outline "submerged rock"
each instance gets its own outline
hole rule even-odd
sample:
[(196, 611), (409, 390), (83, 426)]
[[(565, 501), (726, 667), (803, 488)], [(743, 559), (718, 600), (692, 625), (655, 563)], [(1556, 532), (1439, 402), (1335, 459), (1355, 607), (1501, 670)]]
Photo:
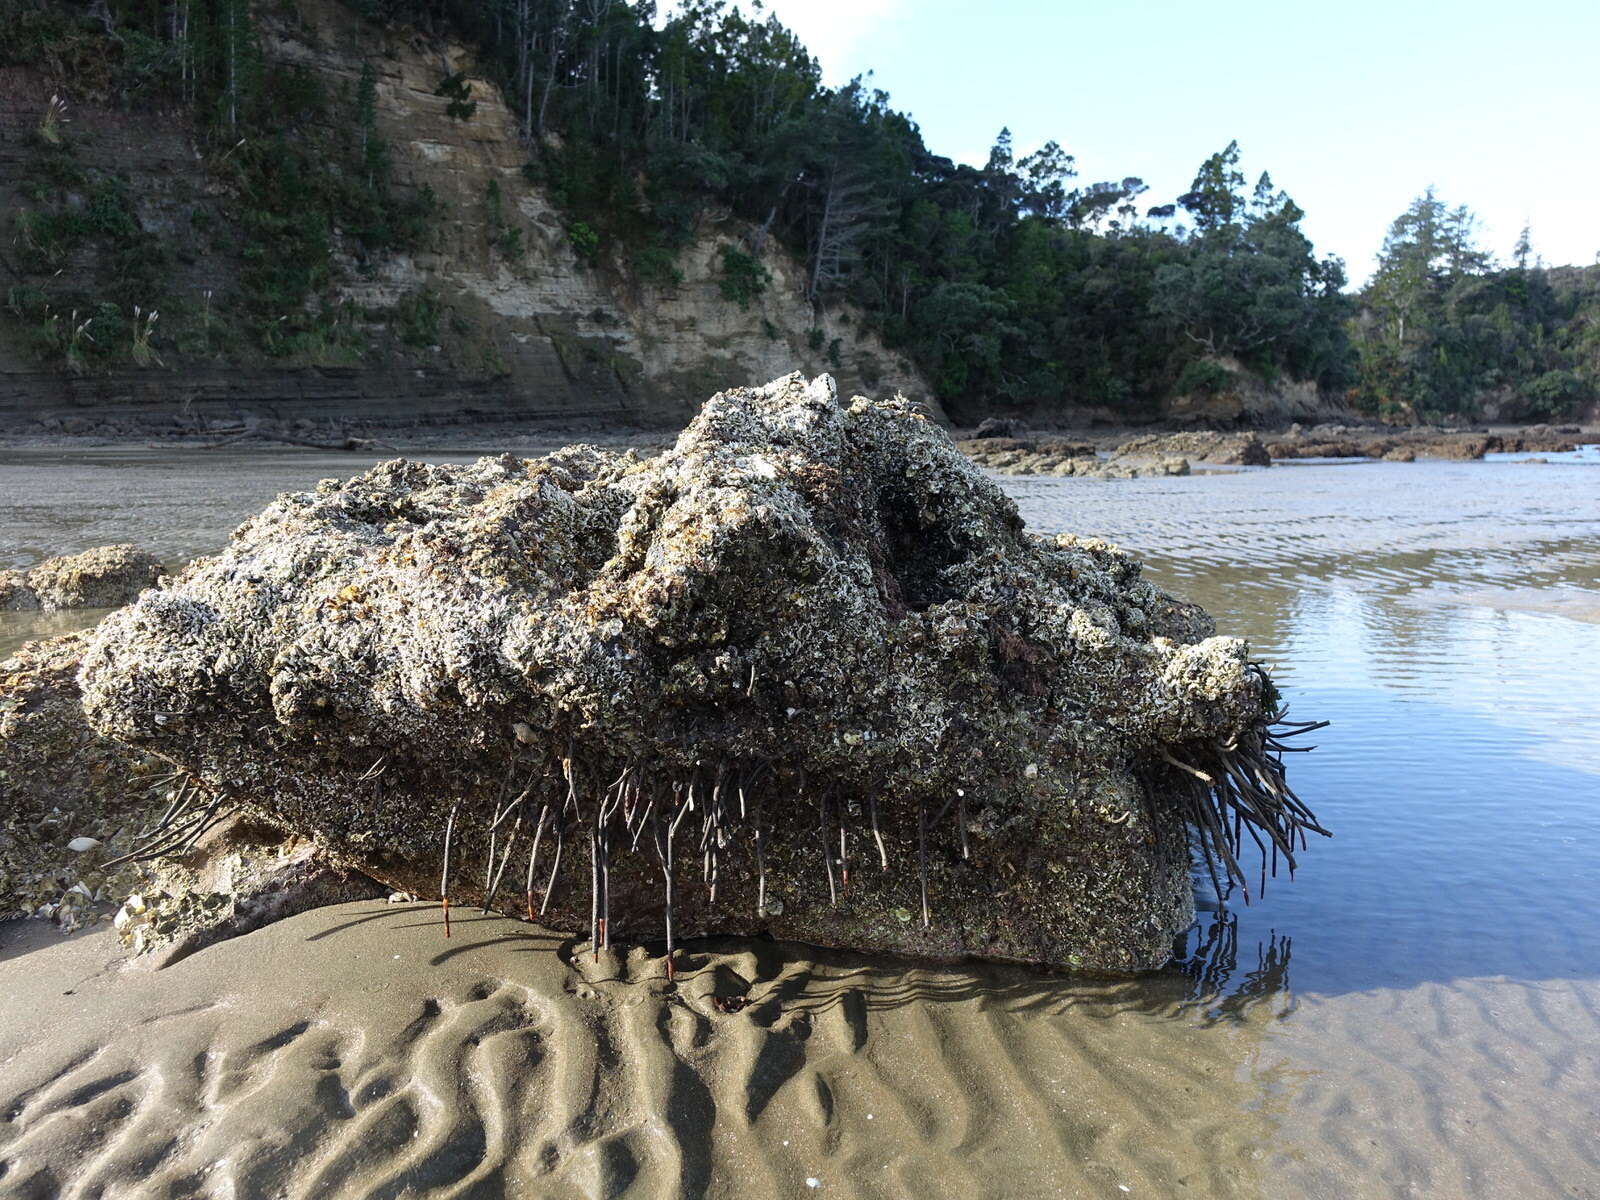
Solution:
[(908, 402), (837, 401), (830, 378), (790, 378), (715, 395), (668, 453), (648, 461), (579, 445), (531, 461), (504, 456), (459, 467), (393, 460), (347, 482), (283, 496), (236, 532), (228, 548), (106, 620), (83, 661), (84, 709), (99, 732), (177, 763), (215, 804), (235, 805), (306, 836), (395, 889), (499, 904), (596, 937), (755, 931), (835, 946), (1129, 969), (1161, 964), (1192, 914), (1186, 820), (1221, 867), (1238, 876), (1235, 814), (1291, 852), (1311, 817), (1288, 796), (1268, 753), (1277, 695), (1238, 639), (1215, 637), (1206, 614), (1142, 581), (1137, 562), (1103, 542), (1028, 534), (1013, 503)]
[(141, 591), (157, 584), (163, 565), (154, 556), (131, 545), (119, 544), (95, 548), (78, 554), (51, 558), (29, 571), (0, 570), (0, 610), (54, 611), (75, 608), (114, 608), (131, 602)]

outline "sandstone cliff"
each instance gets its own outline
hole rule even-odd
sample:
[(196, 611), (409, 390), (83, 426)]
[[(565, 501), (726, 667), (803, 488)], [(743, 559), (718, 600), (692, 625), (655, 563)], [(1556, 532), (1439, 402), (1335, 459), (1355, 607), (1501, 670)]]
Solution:
[[(733, 382), (758, 382), (795, 369), (832, 370), (845, 388), (933, 403), (929, 390), (904, 358), (888, 350), (846, 309), (815, 313), (804, 297), (802, 266), (740, 222), (707, 213), (674, 264), (681, 281), (666, 287), (640, 283), (617, 252), (604, 247), (587, 262), (573, 249), (567, 218), (523, 170), (531, 151), (493, 84), (475, 78), (467, 49), (366, 22), (333, 0), (310, 1), (260, 14), (262, 54), (272, 63), (301, 65), (332, 94), (349, 95), (368, 66), (376, 75), (376, 126), (389, 143), (396, 187), (431, 190), (437, 206), (417, 250), (359, 263), (353, 247), (337, 247), (337, 272), (321, 300), (342, 303), (360, 349), (268, 355), (245, 339), (212, 337), (241, 273), (240, 240), (228, 228), (240, 201), (217, 157), (203, 156), (183, 110), (122, 109), (86, 102), (93, 90), (38, 69), (0, 68), (0, 207), (15, 227), (3, 262), (8, 304), (0, 315), (0, 424), (24, 425), (37, 418), (251, 414), (280, 419), (334, 416), (403, 421), (506, 415), (681, 426), (704, 396)], [(60, 261), (62, 277), (83, 279), (82, 308), (45, 310), (17, 256), (20, 214), (47, 199), (65, 211), (90, 209), (112, 185), (127, 196), (139, 230), (167, 261), (160, 285), (145, 296), (104, 245), (75, 248)], [(41, 324), (54, 318), (56, 340), (106, 302), (122, 310), (89, 330), (124, 329), (134, 303), (164, 311), (151, 347), (161, 366), (110, 362), (74, 372), (38, 356)], [(74, 173), (66, 182), (42, 178), (29, 156), (47, 106), (58, 91), (66, 97)], [(722, 295), (722, 255), (728, 245), (755, 256), (770, 276), (765, 288), (742, 305)], [(464, 72), (476, 108), (466, 120), (450, 116), (438, 80)], [(419, 313), (406, 338), (396, 336), (397, 314)], [(175, 313), (205, 336), (174, 337)]]

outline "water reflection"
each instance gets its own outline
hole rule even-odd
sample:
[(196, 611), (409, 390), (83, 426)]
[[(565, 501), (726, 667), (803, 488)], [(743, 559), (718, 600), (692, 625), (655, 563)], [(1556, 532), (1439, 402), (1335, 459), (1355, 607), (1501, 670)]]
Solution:
[[(1281, 997), (1288, 1001), (1292, 939), (1269, 928), (1266, 939), (1247, 943), (1241, 970), (1239, 912), (1223, 909), (1203, 912), (1196, 924), (1180, 941), (1176, 959), (1171, 969), (1190, 981), (1189, 1000), (1200, 1005), (1208, 1020), (1244, 1021), (1254, 1001)], [(1293, 1009), (1291, 1001), (1282, 1014)]]
[(111, 610), (93, 609), (78, 609), (52, 613), (34, 612), (0, 612), (0, 658), (8, 657), (28, 641), (53, 637), (93, 627)]
[(1312, 847), (1294, 884), (1281, 883), (1255, 904), (1206, 915), (1188, 936), (1176, 969), (1192, 980), (1195, 1000), (1219, 1011), (1281, 989), (1287, 1005), (1291, 943), (1295, 991), (1332, 996), (1496, 976), (1531, 980), (1600, 979), (1600, 929), (1587, 916), (1600, 876), (1600, 627), (1559, 613), (1600, 601), (1600, 483), (1591, 465), (1439, 464), (1280, 469), (1200, 480), (1136, 480), (1095, 491), (1083, 481), (1024, 480), (1011, 485), (1031, 526), (1103, 535), (1141, 554), (1152, 578), (1208, 607), (1224, 632), (1242, 634), (1273, 668), (1300, 718), (1332, 718), (1318, 752), (1294, 762), (1292, 782), (1336, 836)]

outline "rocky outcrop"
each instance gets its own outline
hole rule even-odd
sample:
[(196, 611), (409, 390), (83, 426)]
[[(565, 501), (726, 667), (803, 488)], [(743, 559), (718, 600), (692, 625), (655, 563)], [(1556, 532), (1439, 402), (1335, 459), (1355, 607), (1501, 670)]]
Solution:
[(1109, 460), (1100, 459), (1092, 445), (1048, 437), (1033, 439), (994, 436), (968, 439), (955, 444), (976, 464), (1001, 474), (1014, 475), (1042, 475), (1109, 479), (1185, 475), (1189, 473), (1189, 463), (1181, 457), (1133, 457)]
[(1002, 439), (1007, 441), (1026, 438), (1027, 430), (1025, 425), (1021, 420), (1013, 418), (989, 417), (980, 422), (973, 433), (973, 440)]
[(1573, 450), (1582, 439), (1578, 427), (1531, 426), (1521, 430), (1495, 433), (1486, 431), (1423, 427), (1392, 429), (1327, 424), (1306, 428), (1293, 424), (1286, 433), (1268, 438), (1265, 445), (1272, 458), (1311, 458), (1367, 457), (1407, 463), (1419, 457), (1468, 461), (1482, 458), (1489, 453), (1563, 452)]
[(115, 856), (132, 847), (134, 835), (159, 813), (159, 797), (151, 795), (155, 779), (168, 768), (149, 755), (100, 737), (89, 727), (81, 706), (77, 677), (88, 632), (28, 645), (0, 665), (0, 918), (42, 914), (71, 927), (97, 902), (118, 901), (140, 881), (135, 872), (106, 866)]
[(289, 839), (257, 822), (240, 819), (175, 831), (201, 833), (192, 847), (181, 837), (165, 846), (172, 853), (148, 858), (152, 842), (143, 836), (167, 808), (182, 803), (185, 788), (161, 760), (99, 736), (85, 721), (77, 679), (90, 632), (30, 644), (0, 664), (0, 920), (22, 916), (44, 917), (69, 930), (117, 911), (116, 927), (135, 951), (160, 951), (147, 961), (162, 966), (207, 945), (312, 907), (383, 894), (377, 883), (331, 861), (311, 842)]
[(1270, 456), (1258, 436), (1252, 433), (1228, 433), (1213, 431), (1195, 431), (1137, 437), (1119, 445), (1112, 456), (1116, 459), (1142, 459), (1180, 457), (1222, 465), (1270, 466)]
[(1314, 382), (1279, 376), (1268, 380), (1229, 356), (1208, 359), (1220, 369), (1225, 382), (1215, 389), (1176, 394), (1164, 400), (1160, 416), (1163, 423), (1213, 427), (1282, 427), (1286, 422), (1348, 419), (1354, 416), (1342, 397), (1319, 388)]
[(1130, 969), (1160, 964), (1192, 915), (1186, 821), (1217, 868), (1237, 875), (1241, 827), (1294, 852), (1299, 828), (1315, 828), (1270, 754), (1277, 693), (1237, 639), (1215, 636), (1206, 614), (1144, 582), (1133, 559), (1099, 542), (1029, 535), (1013, 504), (911, 403), (837, 400), (831, 379), (793, 377), (715, 395), (668, 453), (647, 461), (579, 445), (538, 459), (486, 458), (466, 467), (391, 461), (347, 482), (284, 496), (237, 531), (228, 547), (106, 621), (83, 662), (84, 708), (97, 731), (182, 766), (215, 805), (234, 805), (307, 836), (396, 889), (484, 902), (607, 938), (757, 929), (822, 944)]
[(16, 570), (0, 570), (0, 611), (56, 611), (75, 608), (113, 608), (130, 602), (144, 589), (155, 585), (162, 572), (162, 563), (152, 555), (126, 543), (95, 548), (75, 555), (54, 557), (25, 572)]
[(159, 970), (205, 947), (317, 907), (380, 897), (388, 890), (358, 871), (332, 861), (314, 842), (286, 837), (279, 830), (238, 816), (206, 834), (181, 855), (165, 857), (152, 863), (148, 880), (126, 898), (112, 919), (115, 928), (144, 966)]

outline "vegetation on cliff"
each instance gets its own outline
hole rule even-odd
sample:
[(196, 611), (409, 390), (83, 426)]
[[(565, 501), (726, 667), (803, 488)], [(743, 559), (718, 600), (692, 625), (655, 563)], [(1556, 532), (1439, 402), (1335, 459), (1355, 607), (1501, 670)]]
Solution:
[[(474, 47), (473, 74), (445, 65), (436, 89), (456, 121), (473, 122), (484, 77), (497, 86), (528, 137), (527, 180), (547, 190), (565, 216), (567, 241), (582, 262), (618, 264), (635, 282), (670, 285), (704, 212), (729, 212), (748, 222), (747, 246), (723, 249), (721, 298), (746, 309), (768, 284), (758, 254), (773, 239), (805, 264), (805, 292), (817, 311), (847, 311), (918, 365), (939, 398), (958, 419), (995, 408), (1044, 416), (1069, 404), (1133, 414), (1237, 388), (1237, 374), (1313, 381), (1326, 394), (1385, 415), (1553, 415), (1593, 398), (1600, 369), (1591, 274), (1536, 266), (1527, 247), (1503, 270), (1472, 244), (1472, 216), (1426, 195), (1394, 224), (1373, 282), (1351, 296), (1341, 261), (1316, 256), (1297, 205), (1264, 174), (1250, 186), (1235, 142), (1206, 159), (1184, 196), (1153, 205), (1138, 177), (1084, 183), (1059, 143), (1020, 154), (1004, 129), (981, 169), (932, 153), (911, 118), (863, 80), (828, 88), (808, 50), (774, 18), (709, 0), (679, 4), (662, 20), (653, 4), (614, 0), (346, 0), (369, 20)], [(90, 9), (53, 0), (23, 0), (0, 19), (0, 65), (25, 63), (91, 97), (187, 105), (201, 130), (243, 248), (239, 295), (152, 319), (170, 246), (142, 231), (115, 179), (75, 176), (69, 134), (40, 125), (30, 167), (38, 202), (16, 215), (9, 312), (32, 327), (40, 354), (78, 370), (112, 357), (148, 365), (174, 350), (229, 353), (231, 336), (276, 356), (359, 354), (358, 317), (330, 298), (337, 254), (364, 262), (414, 244), (443, 219), (425, 191), (399, 185), (378, 132), (370, 63), (357, 86), (331, 87), (312, 70), (270, 60), (246, 0), (108, 0)], [(78, 245), (95, 238), (115, 246), (106, 279), (79, 295), (51, 280)], [(487, 198), (499, 252), (514, 258), (521, 237), (498, 191)], [(415, 311), (395, 312), (398, 345), (426, 343), (436, 323), (413, 329)], [(216, 238), (200, 213), (194, 233), (202, 254)]]
[(824, 87), (816, 61), (780, 22), (709, 0), (681, 5), (658, 27), (652, 4), (583, 5), (564, 0), (499, 5), (443, 0), (355, 0), (366, 15), (468, 40), (521, 117), (535, 149), (528, 173), (547, 185), (586, 236), (619, 246), (642, 278), (663, 277), (707, 204), (729, 209), (754, 225), (756, 242), (775, 237), (806, 263), (808, 298), (819, 307), (846, 300), (893, 346), (909, 352), (946, 406), (961, 416), (994, 406), (1037, 411), (1069, 403), (1147, 410), (1175, 390), (1214, 391), (1228, 383), (1216, 357), (1342, 389), (1353, 380), (1341, 265), (1317, 259), (1298, 224), (1303, 213), (1265, 176), (1247, 193), (1233, 144), (1203, 163), (1191, 190), (1174, 205), (1142, 209), (1143, 182), (1135, 178), (1078, 185), (1072, 156), (1055, 143), (1019, 157), (1003, 130), (984, 168), (958, 164), (927, 149), (914, 122), (860, 79), (840, 88)]
[[(340, 251), (360, 261), (416, 244), (434, 211), (427, 191), (394, 186), (387, 145), (377, 129), (372, 70), (368, 67), (354, 88), (331, 89), (313, 70), (267, 60), (245, 0), (150, 5), (116, 0), (91, 10), (53, 3), (22, 3), (0, 17), (0, 66), (32, 66), (63, 85), (26, 141), (22, 204), (12, 214), (4, 311), (24, 328), (37, 357), (79, 373), (108, 364), (162, 365), (162, 355), (204, 357), (259, 351), (273, 357), (355, 361), (363, 349), (354, 314), (329, 295)], [(219, 209), (196, 205), (176, 236), (160, 237), (142, 224), (125, 178), (81, 162), (68, 97), (156, 109), (179, 102), (189, 110), (224, 198)], [(236, 293), (187, 304), (177, 298), (170, 279), (181, 262), (203, 256), (235, 258)]]

